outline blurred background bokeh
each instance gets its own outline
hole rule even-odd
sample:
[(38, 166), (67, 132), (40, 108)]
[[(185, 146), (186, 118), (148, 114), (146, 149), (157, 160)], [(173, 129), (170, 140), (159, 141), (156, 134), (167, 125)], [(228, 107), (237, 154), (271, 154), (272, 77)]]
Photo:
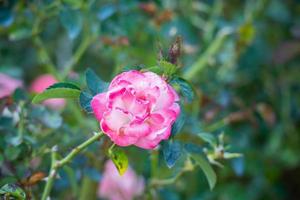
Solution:
[[(173, 184), (158, 188), (153, 199), (176, 200), (210, 200), (214, 199), (227, 200), (300, 200), (300, 0), (157, 0), (153, 1), (119, 0), (0, 0), (0, 72), (23, 81), (25, 90), (30, 90), (30, 86), (35, 78), (43, 74), (51, 74), (59, 81), (72, 80), (80, 85), (84, 85), (84, 72), (89, 66), (103, 79), (109, 81), (115, 75), (129, 66), (151, 66), (156, 64), (161, 49), (166, 50), (178, 35), (182, 40), (182, 54), (178, 63), (183, 77), (191, 81), (197, 95), (194, 101), (186, 107), (188, 115), (183, 131), (177, 137), (183, 140), (191, 140), (193, 134), (204, 130), (217, 135), (223, 132), (232, 151), (242, 153), (243, 157), (223, 162), (224, 168), (215, 167), (218, 178), (216, 187), (211, 192), (201, 170), (186, 173)], [(28, 111), (25, 132), (26, 143), (14, 145), (15, 133), (13, 122), (1, 117), (0, 124), (0, 186), (22, 180), (29, 174), (37, 171), (48, 172), (49, 162), (49, 148), (56, 144), (62, 144), (62, 151), (66, 152), (85, 138), (87, 134), (98, 129), (97, 122), (82, 112), (76, 102), (68, 102), (65, 108), (57, 112), (49, 111), (41, 108)], [(81, 185), (89, 185), (89, 189), (94, 191), (101, 176), (103, 153), (96, 145), (90, 148), (94, 153), (85, 152), (84, 156), (77, 157), (70, 168), (65, 168), (55, 186), (54, 199), (94, 199), (95, 194), (87, 198), (86, 189)], [(129, 148), (129, 158), (134, 168), (147, 179), (149, 175), (148, 152)], [(43, 186), (43, 182), (29, 187), (33, 192), (33, 200)], [(1, 111), (10, 99), (1, 100)], [(206, 145), (200, 141), (196, 144)]]

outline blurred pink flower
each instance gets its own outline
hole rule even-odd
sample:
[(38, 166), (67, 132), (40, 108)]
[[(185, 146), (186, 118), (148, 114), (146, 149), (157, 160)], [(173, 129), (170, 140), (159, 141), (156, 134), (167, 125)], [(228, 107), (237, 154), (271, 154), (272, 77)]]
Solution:
[(22, 81), (18, 80), (7, 75), (2, 73), (0, 73), (0, 98), (6, 97), (11, 95), (15, 90), (16, 89), (23, 86)]
[(98, 193), (99, 197), (105, 198), (109, 200), (131, 200), (136, 197), (140, 196), (144, 190), (144, 179), (141, 177), (136, 175), (136, 174), (131, 167), (128, 167), (127, 171), (121, 176), (118, 172), (112, 161), (111, 162), (110, 160), (106, 162), (105, 167), (102, 178), (99, 185)]
[(168, 139), (171, 133), (171, 126), (175, 121), (180, 112), (180, 108), (178, 103), (179, 97), (175, 91), (163, 78), (152, 72), (141, 72), (133, 70), (132, 71), (124, 72), (116, 76), (112, 81), (107, 92), (101, 93), (93, 97), (91, 104), (95, 117), (100, 121), (100, 125), (104, 133), (108, 135), (114, 143), (120, 146), (134, 145), (146, 149), (152, 149), (156, 147), (160, 141)]
[[(36, 93), (40, 93), (53, 84), (57, 82), (57, 81), (54, 76), (53, 76), (49, 74), (45, 74), (36, 78), (32, 83), (30, 87), (30, 91)], [(58, 110), (64, 107), (66, 103), (64, 99), (48, 99), (50, 100), (46, 100), (42, 103), (46, 106), (53, 109)]]

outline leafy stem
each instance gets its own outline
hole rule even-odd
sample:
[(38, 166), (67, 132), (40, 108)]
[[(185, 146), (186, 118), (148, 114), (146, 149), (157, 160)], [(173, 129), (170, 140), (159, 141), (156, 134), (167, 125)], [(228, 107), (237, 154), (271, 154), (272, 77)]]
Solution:
[(55, 147), (52, 148), (51, 157), (51, 166), (45, 188), (44, 189), (42, 197), (42, 200), (46, 200), (48, 197), (51, 191), (58, 169), (62, 167), (68, 163), (78, 154), (91, 144), (98, 140), (103, 134), (102, 132), (98, 133), (97, 133), (92, 137), (87, 140), (76, 147), (68, 154), (62, 159), (60, 160), (57, 159), (57, 148)]

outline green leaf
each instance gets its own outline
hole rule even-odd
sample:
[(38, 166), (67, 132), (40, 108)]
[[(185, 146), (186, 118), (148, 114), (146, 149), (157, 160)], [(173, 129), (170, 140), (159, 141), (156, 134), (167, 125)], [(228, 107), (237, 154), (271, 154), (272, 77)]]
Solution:
[(182, 105), (181, 107), (181, 111), (179, 115), (176, 120), (172, 126), (171, 131), (171, 135), (174, 136), (181, 131), (182, 128), (184, 124), (186, 119), (186, 115), (184, 111)]
[(32, 103), (38, 103), (48, 99), (55, 98), (78, 98), (80, 94), (80, 88), (74, 84), (65, 82), (58, 82), (60, 83), (56, 83), (50, 86), (43, 92), (39, 94), (38, 94), (33, 98)]
[(180, 93), (181, 93), (183, 97), (185, 97), (188, 102), (192, 102), (194, 98), (194, 92), (192, 87), (190, 83), (184, 79), (179, 77), (174, 77), (176, 78), (172, 79), (171, 83), (174, 84), (178, 85), (180, 89)]
[(57, 83), (56, 83), (48, 87), (47, 89), (62, 88), (67, 88), (80, 90), (80, 88), (76, 85), (72, 83), (64, 82), (59, 82)]
[(104, 92), (107, 89), (109, 84), (108, 83), (103, 81), (100, 77), (98, 77), (94, 71), (90, 69), (87, 69), (86, 74), (86, 79), (87, 85), (93, 96), (94, 95)]
[(126, 171), (128, 167), (128, 159), (124, 151), (119, 148), (109, 149), (109, 156), (113, 162), (117, 169), (120, 175), (123, 175)]
[(176, 142), (166, 141), (162, 143), (162, 147), (164, 158), (165, 161), (168, 167), (171, 168), (175, 165), (176, 161), (181, 157), (182, 153), (182, 148), (179, 142)]
[(13, 199), (20, 200), (25, 200), (26, 198), (26, 194), (21, 188), (14, 184), (8, 184), (4, 185), (1, 189), (0, 187), (0, 198), (1, 196), (6, 197), (13, 197)]
[(217, 140), (214, 136), (214, 135), (210, 133), (206, 133), (205, 132), (201, 133), (198, 133), (197, 136), (198, 136), (203, 140), (213, 146), (217, 146)]
[(163, 69), (159, 66), (151, 66), (153, 67), (149, 67), (142, 70), (145, 71), (150, 71), (160, 75), (164, 74), (163, 73)]
[(45, 100), (53, 98), (78, 98), (80, 94), (80, 90), (76, 89), (66, 88), (49, 88), (51, 89), (47, 89), (43, 92), (37, 95), (33, 98), (32, 103), (36, 104)]
[(33, 98), (32, 103), (38, 103), (47, 99), (54, 98), (78, 98), (80, 94), (80, 89), (79, 87), (72, 83), (62, 82), (58, 82), (60, 83), (56, 83), (50, 86), (43, 92), (39, 94), (38, 94)]
[(164, 60), (163, 60), (159, 62), (159, 65), (162, 69), (164, 75), (168, 77), (172, 77), (177, 71), (177, 66), (171, 63)]
[(86, 112), (91, 113), (92, 111), (92, 109), (91, 104), (90, 104), (93, 97), (93, 96), (86, 92), (81, 92), (80, 95), (79, 99), (80, 105)]
[(202, 157), (201, 155), (197, 154), (191, 154), (191, 156), (200, 167), (204, 173), (208, 181), (210, 189), (212, 190), (214, 187), (216, 183), (217, 177), (213, 169), (207, 160)]

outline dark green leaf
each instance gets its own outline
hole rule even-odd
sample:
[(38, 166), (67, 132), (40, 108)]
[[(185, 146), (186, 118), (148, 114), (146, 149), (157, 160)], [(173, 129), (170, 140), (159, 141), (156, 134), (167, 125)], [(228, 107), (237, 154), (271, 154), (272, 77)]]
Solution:
[(176, 161), (180, 158), (182, 154), (182, 150), (181, 146), (179, 142), (166, 141), (162, 143), (162, 147), (164, 158), (165, 161), (168, 167), (171, 168), (175, 165)]
[(171, 133), (172, 136), (174, 136), (181, 131), (182, 128), (184, 124), (186, 119), (186, 115), (184, 111), (182, 106), (181, 105), (181, 110), (179, 115), (176, 120), (172, 126)]
[(200, 155), (201, 154), (197, 154), (193, 153), (195, 154), (191, 154), (191, 156), (196, 162), (200, 167), (204, 173), (208, 181), (210, 189), (212, 190), (214, 187), (216, 183), (217, 178), (215, 173), (213, 169), (207, 160)]
[(126, 171), (128, 167), (128, 159), (124, 151), (119, 148), (109, 149), (109, 156), (115, 165), (120, 175), (123, 175)]
[(80, 88), (76, 85), (72, 83), (64, 82), (59, 82), (57, 83), (56, 83), (47, 88), (47, 89), (62, 88), (67, 88), (80, 90)]
[(93, 96), (86, 92), (81, 92), (80, 95), (79, 99), (80, 101), (80, 105), (86, 112), (90, 113), (92, 112), (91, 101), (93, 97)]
[(180, 92), (187, 100), (189, 102), (193, 101), (194, 97), (194, 92), (192, 87), (190, 83), (184, 79), (179, 77), (174, 77), (176, 78), (172, 79), (171, 83), (178, 85), (180, 89)]
[(108, 83), (100, 79), (93, 70), (89, 69), (87, 69), (86, 74), (86, 79), (87, 85), (93, 96), (94, 95), (104, 92), (108, 87)]
[(26, 198), (26, 193), (18, 186), (14, 184), (7, 184), (3, 186), (0, 190), (0, 197), (3, 196), (7, 196), (14, 197), (14, 199), (19, 200), (25, 200)]

